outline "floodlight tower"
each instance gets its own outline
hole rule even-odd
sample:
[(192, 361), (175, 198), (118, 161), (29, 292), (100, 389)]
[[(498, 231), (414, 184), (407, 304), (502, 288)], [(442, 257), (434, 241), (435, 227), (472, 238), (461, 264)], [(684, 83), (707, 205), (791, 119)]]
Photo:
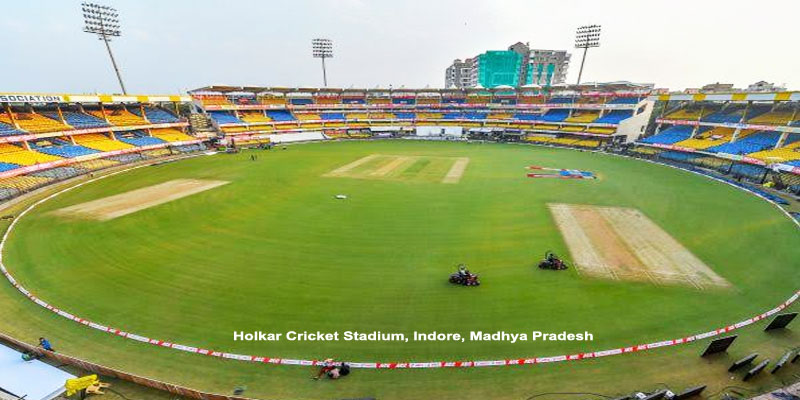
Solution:
[(332, 40), (328, 39), (320, 38), (316, 38), (312, 40), (312, 54), (314, 58), (321, 58), (322, 66), (324, 86), (327, 87), (327, 81), (325, 61), (326, 58), (333, 58)]
[(601, 25), (584, 25), (577, 28), (575, 42), (575, 48), (582, 49), (584, 50), (578, 77), (577, 82), (578, 86), (580, 83), (586, 55), (588, 48), (596, 47), (600, 47), (600, 41)]
[(120, 37), (121, 35), (117, 9), (94, 3), (81, 3), (85, 23), (84, 32), (98, 35), (98, 39), (104, 41), (123, 94), (127, 94), (120, 72), (114, 57), (109, 43), (112, 37)]

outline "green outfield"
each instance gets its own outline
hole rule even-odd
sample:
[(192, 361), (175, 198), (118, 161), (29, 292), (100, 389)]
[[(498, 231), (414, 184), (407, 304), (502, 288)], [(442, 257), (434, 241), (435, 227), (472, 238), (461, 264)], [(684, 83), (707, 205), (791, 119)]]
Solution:
[[(3, 261), (18, 281), (47, 302), (93, 321), (157, 339), (221, 351), (281, 358), (320, 359), (328, 357), (357, 362), (459, 361), (559, 355), (676, 338), (736, 322), (774, 307), (794, 293), (800, 281), (800, 232), (788, 218), (767, 202), (724, 184), (663, 166), (603, 154), (519, 145), (392, 141), (305, 144), (270, 150), (205, 156), (134, 170), (82, 186), (43, 203), (19, 221), (6, 245)], [(702, 343), (568, 364), (503, 367), (470, 370), (356, 371), (342, 381), (310, 381), (311, 368), (256, 364), (204, 357), (125, 340), (81, 326), (43, 310), (3, 283), (0, 287), (0, 330), (29, 341), (46, 334), (62, 352), (148, 376), (213, 392), (229, 393), (236, 384), (248, 386), (246, 395), (262, 398), (327, 398), (367, 396), (382, 398), (522, 398), (543, 391), (627, 392), (647, 383), (664, 382), (688, 386), (699, 378), (719, 388), (725, 385), (724, 367), (696, 359)], [(700, 289), (689, 285), (595, 278), (576, 270), (544, 271), (534, 267), (548, 249), (570, 259), (570, 251), (547, 205), (558, 203), (637, 209), (730, 285)], [(234, 341), (233, 331), (281, 331), (427, 332), (592, 332), (592, 342), (372, 342)], [(800, 340), (792, 331), (768, 337), (748, 327), (741, 342), (775, 357)], [(528, 165), (589, 170), (600, 176), (597, 180), (527, 179)], [(481, 275), (482, 285), (473, 289), (449, 285), (447, 277), (462, 262)], [(161, 192), (156, 185), (179, 179), (196, 189), (187, 196)], [(146, 198), (116, 197), (113, 205), (90, 202), (136, 190)], [(748, 385), (755, 389), (779, 384), (772, 376)]]

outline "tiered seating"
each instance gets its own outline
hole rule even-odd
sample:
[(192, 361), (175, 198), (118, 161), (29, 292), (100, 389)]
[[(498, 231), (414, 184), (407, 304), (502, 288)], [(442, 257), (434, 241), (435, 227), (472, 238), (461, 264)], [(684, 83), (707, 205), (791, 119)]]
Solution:
[(261, 111), (239, 111), (239, 119), (245, 122), (250, 123), (255, 123), (268, 122), (273, 121), (268, 117)]
[(111, 139), (103, 134), (86, 134), (73, 136), (73, 138), (77, 144), (88, 148), (98, 150), (104, 152), (126, 149), (134, 147), (134, 146), (120, 141)]
[(718, 152), (730, 154), (742, 154), (753, 153), (772, 148), (776, 145), (780, 137), (780, 133), (773, 131), (760, 131), (742, 137), (744, 132), (740, 132), (739, 138), (734, 142), (720, 145), (708, 148), (707, 150), (713, 152)]
[(295, 117), (287, 110), (267, 110), (265, 114), (274, 121), (294, 121)]
[(394, 116), (398, 119), (403, 119), (412, 120), (416, 118), (416, 117), (415, 113), (411, 112), (396, 112)]
[(322, 118), (319, 114), (315, 113), (296, 113), (295, 116), (297, 120), (306, 121), (318, 121), (322, 119)]
[(595, 111), (581, 111), (575, 110), (572, 115), (572, 116), (565, 119), (564, 122), (579, 123), (589, 123), (595, 121), (599, 116), (599, 112)]
[(162, 129), (152, 129), (151, 132), (152, 136), (167, 142), (177, 142), (194, 140), (195, 137), (186, 134), (179, 129), (167, 128)]
[[(94, 116), (78, 112), (68, 111), (62, 111), (62, 114), (66, 123), (75, 128), (80, 129), (104, 127), (111, 126), (104, 120)], [(58, 111), (48, 111), (41, 113), (50, 118), (59, 121)]]
[[(64, 131), (72, 129), (68, 126), (60, 122), (35, 113), (18, 112), (13, 115), (20, 128), (28, 132), (35, 133), (53, 132)], [(6, 113), (0, 113), (0, 122), (13, 126), (13, 123)]]
[(416, 118), (419, 119), (443, 119), (443, 114), (441, 113), (427, 112), (417, 112), (416, 114)]
[(514, 113), (514, 119), (521, 120), (531, 121), (540, 120), (542, 116), (541, 114), (520, 113), (516, 113), (515, 115)]
[(209, 111), (208, 113), (211, 117), (213, 119), (219, 124), (242, 123), (245, 121), (240, 120), (233, 114), (229, 112), (223, 111)]
[(800, 160), (800, 134), (794, 134), (787, 137), (786, 141), (782, 147), (775, 149), (770, 149), (748, 154), (749, 157), (755, 158), (763, 161), (769, 164), (772, 163), (785, 163), (797, 160)]
[(11, 136), (16, 135), (25, 134), (26, 132), (15, 129), (13, 125), (8, 120), (8, 123), (4, 122), (0, 122), (0, 136)]
[(4, 143), (0, 145), (0, 162), (19, 165), (31, 165), (59, 160), (61, 157), (55, 156), (34, 151), (27, 150), (22, 147), (12, 144)]
[(564, 126), (559, 130), (566, 132), (580, 132), (584, 131), (585, 127), (586, 126)]
[(135, 130), (137, 131), (120, 132), (116, 133), (118, 139), (126, 143), (136, 146), (146, 146), (151, 145), (162, 144), (165, 142), (158, 138), (147, 136), (146, 132)]
[(527, 136), (522, 140), (529, 142), (545, 144), (552, 144), (574, 146), (589, 148), (593, 148), (597, 147), (602, 143), (598, 140), (594, 139), (561, 137), (541, 136)]
[(100, 152), (97, 150), (92, 149), (79, 145), (74, 145), (65, 140), (59, 139), (42, 139), (44, 140), (39, 140), (32, 144), (31, 147), (36, 149), (36, 151), (43, 153), (61, 157), (70, 158), (92, 154)]
[(665, 116), (664, 119), (683, 120), (698, 120), (703, 117), (712, 113), (714, 111), (708, 108), (694, 107), (686, 107), (673, 112)]
[(265, 96), (263, 97), (258, 97), (257, 99), (260, 104), (269, 105), (285, 105), (287, 100), (283, 97), (269, 97)]
[(52, 180), (51, 178), (35, 176), (22, 175), (0, 180), (0, 187), (9, 188), (13, 188), (22, 191), (28, 191), (40, 186), (44, 185)]
[(555, 104), (567, 104), (575, 102), (573, 97), (552, 97), (548, 102), (548, 103)]
[(731, 139), (735, 130), (731, 128), (718, 127), (698, 134), (693, 138), (690, 138), (673, 144), (677, 146), (702, 150), (725, 143), (729, 142)]
[(701, 120), (705, 122), (720, 123), (738, 123), (741, 119), (744, 109), (739, 107), (733, 108), (729, 108), (704, 116)]
[(607, 104), (638, 104), (641, 99), (640, 99), (636, 97), (616, 97), (607, 102)]
[[(146, 117), (149, 122), (154, 124), (167, 123), (173, 123), (178, 122), (181, 120), (171, 113), (167, 111), (160, 108), (154, 107), (144, 107)], [(132, 108), (133, 112), (137, 115), (139, 115), (139, 108)]]
[(762, 114), (749, 119), (747, 122), (753, 124), (787, 125), (792, 119), (794, 112), (790, 110), (780, 110), (776, 111), (773, 111)]
[(541, 118), (542, 121), (555, 122), (560, 122), (565, 120), (569, 115), (569, 110), (565, 109), (551, 109), (544, 114)]
[(643, 139), (639, 142), (651, 144), (673, 144), (689, 138), (691, 135), (693, 128), (690, 126), (684, 126), (676, 125), (663, 130), (657, 134)]
[(18, 168), (19, 166), (20, 165), (10, 163), (2, 162), (0, 162), (0, 172), (2, 172)]
[(342, 113), (322, 113), (321, 116), (322, 120), (344, 120), (346, 116)]
[(229, 105), (231, 104), (227, 97), (223, 95), (207, 95), (200, 98), (202, 105)]
[(599, 118), (591, 122), (596, 123), (603, 123), (618, 124), (623, 120), (632, 117), (632, 110), (614, 110)]
[(346, 119), (350, 120), (361, 119), (368, 119), (369, 117), (368, 113), (347, 113), (346, 115)]
[(395, 114), (383, 112), (376, 112), (372, 113), (369, 113), (369, 118), (372, 119), (394, 119), (396, 118)]
[(119, 108), (115, 109), (107, 109), (90, 111), (89, 113), (103, 120), (104, 113), (108, 121), (112, 124), (118, 126), (146, 125), (147, 123), (143, 118), (134, 114), (123, 108)]
[(588, 127), (586, 131), (587, 133), (600, 134), (608, 134), (608, 135), (612, 134), (616, 132), (616, 128), (596, 127)]
[(492, 113), (488, 114), (487, 119), (504, 120), (510, 119), (514, 118), (513, 114), (507, 113)]

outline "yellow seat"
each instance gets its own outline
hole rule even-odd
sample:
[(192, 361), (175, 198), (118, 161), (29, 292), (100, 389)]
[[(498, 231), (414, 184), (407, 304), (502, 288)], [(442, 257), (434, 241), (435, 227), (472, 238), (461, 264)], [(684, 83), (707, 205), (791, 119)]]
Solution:
[(152, 136), (169, 142), (175, 142), (188, 141), (196, 139), (195, 137), (188, 135), (178, 129), (168, 128), (163, 129), (153, 129), (150, 131)]
[(106, 152), (131, 148), (135, 147), (135, 146), (116, 140), (111, 139), (103, 134), (86, 134), (82, 135), (74, 135), (73, 138), (76, 144), (93, 149)]

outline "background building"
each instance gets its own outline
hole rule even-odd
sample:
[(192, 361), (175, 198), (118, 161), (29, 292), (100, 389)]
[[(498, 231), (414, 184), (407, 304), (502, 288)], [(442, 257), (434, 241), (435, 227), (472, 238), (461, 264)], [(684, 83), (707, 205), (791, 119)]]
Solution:
[(517, 42), (505, 50), (489, 50), (475, 57), (464, 60), (456, 59), (446, 70), (445, 88), (456, 88), (509, 86), (516, 87), (532, 84), (543, 86), (548, 86), (565, 82), (571, 55), (563, 50), (553, 50), (531, 49), (527, 43)]

